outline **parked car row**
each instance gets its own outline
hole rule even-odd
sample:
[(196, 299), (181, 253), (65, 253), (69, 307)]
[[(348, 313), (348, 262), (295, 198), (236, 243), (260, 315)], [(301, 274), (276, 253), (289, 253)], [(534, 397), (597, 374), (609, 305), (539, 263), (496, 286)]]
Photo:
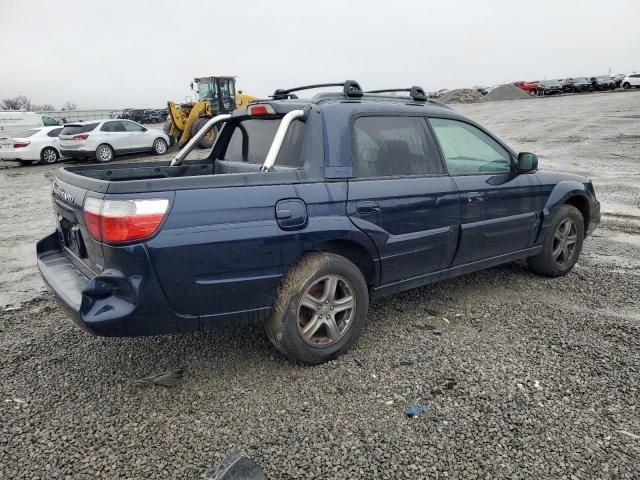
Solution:
[(150, 124), (163, 123), (167, 119), (168, 111), (165, 107), (164, 109), (126, 109), (117, 117), (121, 119), (133, 120), (133, 121), (145, 124)]
[(130, 120), (108, 119), (102, 120), (71, 123), (63, 126), (39, 127), (24, 130), (9, 138), (0, 138), (0, 160), (16, 161), (22, 164), (47, 163), (55, 163), (62, 158), (89, 159), (101, 162), (109, 162), (116, 156), (132, 153), (149, 152), (159, 155), (166, 153), (169, 147), (169, 138), (162, 130), (150, 129)]
[(634, 87), (640, 87), (640, 74), (632, 74), (628, 75), (620, 74), (611, 76), (605, 75), (586, 77), (572, 77), (561, 79), (557, 79), (538, 81), (521, 81), (513, 82), (514, 85), (533, 96), (538, 95), (549, 95), (565, 93), (577, 93), (599, 91), (613, 90), (621, 87), (627, 89)]

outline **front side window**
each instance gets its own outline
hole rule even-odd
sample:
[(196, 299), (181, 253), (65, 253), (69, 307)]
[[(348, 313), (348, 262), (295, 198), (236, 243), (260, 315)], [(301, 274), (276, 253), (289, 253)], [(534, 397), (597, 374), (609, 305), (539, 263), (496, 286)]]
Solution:
[(129, 121), (125, 121), (123, 122), (125, 131), (130, 132), (143, 132), (145, 129), (141, 126), (133, 122)]
[(442, 168), (432, 143), (428, 140), (425, 122), (422, 117), (366, 116), (357, 118), (354, 123), (354, 138), (353, 173), (355, 177), (363, 178), (372, 177), (425, 175), (438, 174), (442, 173)]
[(442, 151), (450, 175), (486, 174), (507, 173), (511, 171), (511, 162), (509, 152), (488, 135), (476, 127), (464, 122), (448, 119), (433, 118), (429, 120)]
[(45, 115), (42, 116), (43, 124), (45, 126), (54, 126), (59, 125), (58, 121), (52, 117)]

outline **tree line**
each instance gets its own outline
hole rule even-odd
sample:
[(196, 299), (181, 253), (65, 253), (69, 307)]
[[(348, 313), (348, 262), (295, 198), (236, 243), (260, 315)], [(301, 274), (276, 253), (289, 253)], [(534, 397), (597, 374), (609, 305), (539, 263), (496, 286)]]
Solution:
[[(37, 112), (53, 111), (58, 110), (51, 104), (46, 104), (39, 105), (32, 103), (31, 99), (23, 95), (19, 95), (14, 97), (2, 99), (0, 102), (0, 110), (23, 110)], [(70, 101), (66, 101), (60, 110), (66, 111), (69, 110), (77, 110), (78, 108), (77, 104)]]

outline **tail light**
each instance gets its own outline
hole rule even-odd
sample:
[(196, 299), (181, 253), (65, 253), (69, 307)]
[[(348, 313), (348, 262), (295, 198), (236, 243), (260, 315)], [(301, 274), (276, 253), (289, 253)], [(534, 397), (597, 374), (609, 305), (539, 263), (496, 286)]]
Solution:
[(32, 142), (28, 141), (17, 141), (19, 142), (14, 142), (13, 147), (14, 148), (23, 148), (28, 146)]
[(247, 110), (248, 110), (248, 115), (253, 116), (257, 116), (272, 115), (276, 114), (276, 113), (272, 106), (267, 104), (254, 104), (256, 105), (249, 106)]
[(87, 133), (82, 134), (74, 135), (72, 138), (72, 140), (86, 140), (89, 136), (89, 134)]
[(121, 243), (148, 238), (154, 234), (166, 216), (169, 203), (168, 199), (113, 200), (102, 200), (97, 198), (89, 197), (84, 202), (84, 216), (86, 225), (92, 237), (96, 240), (111, 243)]

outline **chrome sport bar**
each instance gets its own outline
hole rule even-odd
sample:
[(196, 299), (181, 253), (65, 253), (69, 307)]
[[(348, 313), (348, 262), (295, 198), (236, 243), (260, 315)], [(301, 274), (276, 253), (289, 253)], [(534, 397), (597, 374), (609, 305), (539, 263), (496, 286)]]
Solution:
[(221, 114), (210, 119), (189, 141), (175, 156), (169, 166), (176, 166), (181, 164), (186, 157), (203, 137), (217, 124), (229, 120), (232, 116), (229, 114)]
[(283, 142), (288, 129), (290, 125), (295, 119), (303, 117), (306, 113), (302, 110), (292, 110), (285, 115), (282, 119), (268, 153), (261, 168), (261, 172), (266, 172), (273, 167)]

